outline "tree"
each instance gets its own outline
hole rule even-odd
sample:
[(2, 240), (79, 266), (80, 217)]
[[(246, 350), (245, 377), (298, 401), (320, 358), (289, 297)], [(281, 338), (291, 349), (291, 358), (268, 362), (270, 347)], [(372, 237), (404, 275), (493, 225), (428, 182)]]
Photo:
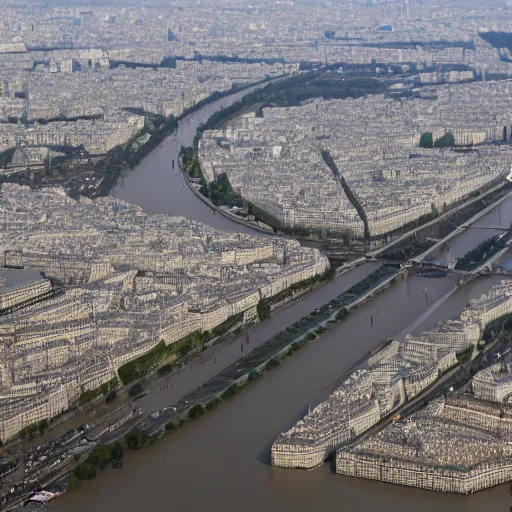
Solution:
[(165, 426), (165, 430), (168, 431), (173, 432), (177, 430), (178, 428), (178, 424), (174, 421), (169, 421)]
[(116, 459), (122, 457), (124, 454), (124, 448), (121, 442), (117, 441), (111, 445), (111, 457), (112, 459)]
[(296, 225), (293, 229), (294, 234), (305, 237), (309, 236), (311, 233), (311, 231), (307, 228), (304, 226), (300, 225)]
[(264, 320), (270, 317), (271, 316), (270, 307), (268, 303), (263, 299), (260, 299), (260, 300), (257, 305), (257, 311), (258, 317), (260, 320)]
[(76, 474), (72, 473), (69, 475), (68, 482), (68, 490), (73, 490), (79, 488), (81, 485), (81, 483), (75, 475)]
[(200, 418), (205, 413), (205, 409), (203, 405), (201, 404), (197, 404), (192, 407), (188, 413), (188, 418), (191, 420), (196, 420)]
[(28, 439), (33, 439), (35, 435), (39, 428), (38, 424), (32, 424), (25, 427), (20, 431), (19, 435), (21, 439), (28, 437)]
[(49, 423), (47, 419), (44, 419), (39, 422), (38, 426), (40, 434), (41, 435), (42, 435), (47, 431), (49, 427)]
[(85, 462), (99, 467), (103, 467), (110, 462), (111, 458), (111, 449), (109, 445), (99, 445), (90, 455)]
[(105, 399), (105, 402), (108, 403), (115, 399), (117, 397), (117, 393), (116, 390), (111, 390), (113, 391), (109, 392)]
[(259, 376), (260, 375), (258, 371), (254, 368), (250, 370), (248, 376), (248, 381), (250, 382), (257, 379)]
[(350, 241), (354, 238), (355, 238), (354, 232), (350, 229), (346, 229), (341, 232), (341, 236), (344, 245), (350, 245)]
[(126, 443), (129, 448), (133, 450), (141, 449), (144, 444), (145, 439), (143, 435), (140, 431), (136, 431), (129, 434), (126, 439)]
[(454, 147), (455, 145), (455, 139), (452, 133), (450, 132), (446, 132), (443, 136), (437, 139), (434, 143), (434, 147), (437, 148)]
[(223, 400), (229, 400), (237, 394), (240, 389), (239, 385), (235, 383), (234, 383), (227, 389), (221, 395)]
[(426, 132), (421, 135), (420, 139), (419, 146), (423, 148), (433, 148), (434, 144), (433, 139), (433, 134), (430, 132)]
[(95, 478), (97, 474), (97, 468), (92, 464), (86, 462), (78, 465), (74, 470), (74, 474), (78, 480), (91, 480)]
[(143, 388), (141, 384), (139, 383), (137, 383), (135, 384), (129, 388), (128, 393), (130, 397), (134, 397), (138, 395), (142, 392)]
[(219, 397), (215, 397), (206, 404), (206, 409), (209, 410), (213, 409), (219, 405), (222, 401), (223, 400)]

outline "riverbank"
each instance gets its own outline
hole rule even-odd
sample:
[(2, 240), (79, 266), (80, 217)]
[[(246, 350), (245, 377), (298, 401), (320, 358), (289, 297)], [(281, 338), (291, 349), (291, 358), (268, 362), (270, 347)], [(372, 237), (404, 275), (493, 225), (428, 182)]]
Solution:
[[(188, 340), (184, 339), (183, 343), (173, 344), (171, 348), (173, 353), (182, 353), (186, 347), (186, 357), (182, 357), (179, 362), (174, 360), (173, 365), (181, 373), (185, 363), (193, 357), (211, 349), (218, 343), (225, 344), (231, 341), (235, 333), (247, 328), (246, 314), (233, 317), (216, 328), (212, 329), (207, 335)], [(160, 349), (155, 353), (155, 357), (151, 354), (144, 355), (142, 360), (130, 363), (120, 368), (119, 376), (125, 387), (115, 386), (114, 390), (119, 392), (121, 401), (125, 396), (127, 391), (131, 391), (132, 385), (142, 378), (143, 383), (151, 378), (151, 373), (146, 373), (152, 369), (160, 378), (159, 363), (166, 364), (169, 354), (163, 353)], [(295, 300), (295, 293), (311, 294), (317, 290), (323, 293), (323, 287), (336, 283), (331, 282), (334, 272), (328, 271), (323, 275), (319, 276), (294, 284), (284, 301), (280, 300), (282, 309)], [(93, 431), (100, 431), (110, 436), (109, 417), (113, 412), (109, 412), (106, 417), (97, 419), (95, 423), (83, 426), (88, 421), (81, 420), (83, 438), (89, 439)], [(106, 398), (98, 395), (109, 395), (113, 386), (106, 385), (83, 395), (83, 402), (88, 402), (87, 406), (92, 405), (88, 400), (98, 401)], [(61, 447), (50, 450), (52, 455), (44, 454), (48, 459), (40, 470), (44, 475), (44, 466), (51, 466), (55, 460), (63, 456)], [(256, 307), (252, 307), (252, 313), (247, 318), (254, 318), (256, 314)], [(52, 435), (47, 433), (45, 442), (53, 442), (48, 437)], [(59, 447), (62, 439), (54, 441)], [(24, 477), (30, 479), (32, 471)], [(278, 298), (283, 299), (283, 293)], [(117, 436), (115, 427), (113, 431)], [(95, 435), (95, 440), (99, 437)], [(39, 444), (44, 444), (39, 440)]]
[(197, 198), (211, 209), (214, 213), (218, 213), (221, 215), (234, 222), (264, 234), (269, 235), (275, 235), (275, 232), (271, 229), (262, 228), (258, 223), (245, 220), (217, 206), (208, 198), (204, 195), (192, 184), (188, 178), (188, 176), (183, 167), (183, 162), (181, 154), (178, 160), (178, 166), (182, 175), (183, 181), (189, 189)]
[(512, 195), (512, 185), (506, 181), (497, 184), (476, 197), (470, 199), (429, 222), (403, 235), (382, 247), (368, 253), (366, 257), (405, 261), (409, 258), (420, 263), (439, 248), (463, 232), (467, 227), (481, 218), (505, 201)]
[[(224, 343), (228, 343), (237, 335), (245, 332), (248, 337), (251, 328), (270, 317), (270, 311), (266, 314), (267, 308), (260, 308), (268, 303), (273, 304), (276, 299), (272, 298), (265, 300), (261, 299), (255, 311), (247, 311), (230, 318), (217, 327), (206, 333), (194, 333), (175, 343), (164, 348), (160, 347), (147, 354), (128, 363), (119, 369), (121, 380), (126, 389), (138, 383), (144, 384), (164, 375), (168, 378), (175, 371), (186, 366), (188, 362), (208, 349)], [(285, 308), (296, 299), (297, 295), (304, 296), (331, 282), (335, 273), (330, 269), (322, 275), (318, 275), (293, 285), (276, 296), (280, 301), (272, 311), (273, 315)]]
[[(331, 73), (325, 68), (315, 71), (310, 71), (299, 75), (276, 81), (259, 90), (254, 91), (226, 109), (215, 113), (204, 123), (198, 127), (193, 143), (193, 150), (197, 159), (199, 141), (202, 133), (206, 130), (216, 129), (234, 117), (251, 109), (252, 106), (259, 105), (258, 111), (267, 106), (291, 107), (299, 105), (306, 100), (319, 97), (327, 99), (335, 99), (356, 98), (369, 94), (375, 94), (383, 91), (387, 87), (383, 82), (365, 77), (358, 77), (342, 78), (336, 73)], [(232, 190), (229, 180), (224, 173), (215, 178), (224, 177), (222, 186), (223, 192), (227, 188), (232, 196), (237, 198), (238, 207), (245, 203), (249, 211), (255, 218), (254, 222), (244, 220), (240, 223), (248, 222), (253, 225), (261, 223), (268, 226), (275, 232), (285, 233), (292, 236), (307, 236), (313, 234), (313, 230), (308, 230), (301, 226), (290, 228), (281, 224), (267, 212), (260, 209)], [(198, 163), (199, 171), (202, 183), (200, 191), (193, 189), (194, 193), (202, 200), (198, 193), (206, 199), (209, 206), (214, 205), (218, 207), (224, 204), (218, 200), (211, 190), (216, 182), (208, 183)], [(243, 220), (220, 209), (223, 214), (238, 222)], [(186, 173), (183, 172), (187, 184), (191, 187)]]
[[(155, 130), (156, 123), (152, 116), (148, 117), (148, 113), (144, 112), (145, 118), (145, 128), (126, 144), (115, 148), (105, 156), (105, 160), (99, 160), (95, 165), (102, 170), (103, 177), (99, 188), (90, 196), (91, 198), (109, 195), (121, 175), (133, 169), (145, 158), (161, 144), (164, 139), (175, 133), (180, 122), (201, 109), (219, 100), (275, 79), (272, 77), (253, 83), (235, 86), (225, 91), (217, 91), (186, 109), (177, 118), (172, 115), (167, 118), (157, 117), (158, 124)], [(139, 143), (140, 139), (150, 136), (145, 142)]]
[(202, 201), (198, 201), (183, 179), (182, 172), (178, 167), (179, 155), (182, 147), (187, 147), (191, 146), (198, 127), (205, 122), (217, 111), (228, 107), (253, 90), (263, 87), (264, 83), (248, 88), (215, 101), (195, 111), (178, 122), (178, 129), (145, 157), (136, 168), (123, 174), (116, 185), (111, 191), (111, 195), (141, 207), (146, 213), (167, 213), (173, 216), (180, 216), (206, 224), (220, 231), (235, 232), (241, 232), (253, 234), (264, 234), (251, 226), (246, 226), (234, 222), (220, 213), (214, 212), (211, 207)]
[(454, 268), (459, 271), (471, 272), (483, 265), (488, 265), (488, 262), (492, 260), (497, 259), (507, 251), (510, 245), (511, 231), (507, 231), (500, 235), (495, 235), (489, 238), (467, 253), (461, 258), (459, 258)]
[[(356, 310), (338, 327), (324, 333), (321, 344), (310, 343), (277, 372), (269, 372), (265, 379), (259, 379), (243, 390), (244, 400), (230, 401), (204, 417), (201, 424), (177, 431), (171, 442), (164, 440), (157, 450), (144, 450), (128, 457), (123, 472), (103, 472), (101, 481), (88, 483), (85, 490), (68, 495), (57, 506), (66, 510), (105, 510), (121, 506), (128, 511), (169, 502), (169, 481), (177, 489), (171, 496), (177, 508), (203, 509), (213, 501), (230, 511), (234, 500), (244, 502), (249, 496), (248, 511), (284, 509), (290, 502), (288, 498), (292, 495), (300, 510), (310, 510), (321, 506), (328, 507), (343, 500), (350, 506), (374, 506), (367, 498), (380, 494), (378, 487), (329, 480), (326, 471), (309, 481), (299, 476), (293, 479), (269, 468), (266, 453), (276, 433), (283, 430), (301, 416), (306, 403), (318, 400), (318, 389), (338, 377), (383, 339), (405, 329), (416, 315), (424, 315), (426, 299), (417, 290), (428, 283), (430, 301), (442, 296), (453, 283), (450, 278), (426, 281), (421, 278), (413, 277), (383, 292), (383, 297)], [(213, 213), (204, 203), (197, 202), (182, 183), (181, 174), (171, 171), (170, 164), (172, 157), (195, 131), (196, 118), (182, 125), (175, 139), (170, 137), (116, 190), (116, 196), (142, 205), (146, 209), (190, 217), (218, 228), (239, 231), (241, 226)], [(198, 388), (193, 382), (204, 382), (209, 374), (218, 374), (216, 366), (221, 363), (226, 352), (239, 359), (240, 345), (246, 340), (238, 338), (221, 352), (211, 349), (204, 353), (185, 371), (173, 376), (166, 390), (155, 390), (139, 401), (140, 406), (149, 411), (175, 402), (186, 388)], [(287, 307), (267, 324), (258, 324), (251, 333), (251, 343), (245, 346), (246, 353), (256, 342), (258, 332), (264, 338), (265, 327), (280, 316), (282, 324), (289, 325), (297, 310), (307, 307), (308, 298)], [(403, 489), (395, 499), (393, 491), (385, 490), (394, 502), (394, 510), (406, 510)], [(346, 279), (369, 268), (367, 264), (346, 274)], [(126, 493), (127, 484), (142, 490), (134, 496)], [(198, 495), (195, 483), (199, 478), (204, 485)], [(218, 472), (219, 479), (211, 486), (211, 475)], [(369, 324), (372, 313), (374, 324)]]
[(322, 334), (345, 320), (352, 310), (358, 307), (371, 297), (383, 290), (398, 278), (399, 272), (394, 269), (380, 268), (359, 283), (353, 286), (346, 292), (325, 304), (297, 322), (291, 325), (255, 349), (248, 355), (244, 356), (210, 380), (206, 382), (198, 389), (187, 395), (173, 405), (177, 410), (162, 417), (152, 424), (149, 422), (146, 429), (148, 435), (152, 435), (165, 425), (167, 421), (179, 421), (186, 416), (191, 408), (198, 404), (207, 406), (210, 401), (220, 398), (232, 385), (238, 386), (248, 381), (250, 376), (255, 377), (263, 371), (279, 366), (286, 358), (316, 339)]
[[(73, 198), (82, 195), (92, 198), (108, 195), (121, 176), (138, 165), (163, 142), (165, 138), (175, 133), (181, 121), (210, 105), (223, 99), (266, 84), (282, 77), (276, 76), (265, 78), (256, 82), (234, 85), (231, 89), (214, 92), (185, 110), (178, 116), (171, 115), (166, 117), (139, 109), (125, 109), (136, 115), (144, 116), (144, 127), (129, 140), (102, 154), (89, 154), (81, 148), (66, 146), (58, 149), (66, 156), (58, 156), (43, 164), (35, 166), (30, 164), (26, 169), (12, 168), (5, 168), (5, 172), (0, 175), (0, 183), (16, 183), (33, 187), (52, 186), (62, 186)], [(11, 158), (14, 150), (7, 150), (0, 157), (4, 164)]]
[[(269, 363), (270, 359), (274, 359), (269, 365), (269, 369), (278, 365), (276, 362), (279, 361), (279, 363), (283, 362), (287, 358), (301, 348), (305, 347), (305, 344), (299, 344), (295, 347), (290, 346), (295, 342), (299, 342), (302, 340), (299, 339), (300, 333), (290, 333), (286, 330), (285, 330), (276, 338), (280, 345), (274, 352), (268, 354), (268, 347), (262, 352), (257, 350), (257, 347), (254, 351), (253, 350), (254, 354), (251, 359), (251, 353), (247, 356), (241, 359), (242, 362), (248, 366), (246, 372), (246, 378), (240, 383), (233, 382), (239, 377), (244, 374), (238, 373), (238, 375), (234, 375), (230, 373), (230, 368), (227, 372), (230, 378), (234, 381), (225, 385), (231, 387), (233, 383), (238, 384), (242, 384), (244, 380), (249, 381), (254, 378), (254, 373), (250, 373), (249, 367), (253, 366), (259, 362), (260, 366), (265, 366), (261, 365), (261, 361), (265, 361), (266, 359)], [(90, 429), (85, 434), (87, 437), (89, 431), (104, 431), (107, 437), (97, 439), (98, 442), (102, 443), (107, 442), (111, 442), (119, 437), (118, 433), (114, 430), (111, 434), (105, 430), (106, 426), (108, 427), (108, 425), (105, 425), (105, 420), (98, 420), (98, 422), (90, 427)], [(148, 435), (147, 428), (142, 429), (142, 434), (144, 441), (145, 445), (147, 439), (147, 445), (153, 445), (156, 440), (165, 432), (174, 431), (174, 422), (171, 420), (166, 422), (163, 426), (164, 428), (167, 423), (171, 424), (167, 428), (167, 430), (160, 428), (161, 432), (159, 433), (155, 432), (154, 435)], [(353, 297), (354, 289), (359, 290), (360, 293), (364, 293), (365, 290), (358, 286), (353, 286), (346, 292), (341, 296), (345, 295), (343, 304), (352, 297)], [(324, 316), (318, 317), (317, 321), (313, 321), (312, 325), (310, 326), (310, 330), (314, 330), (315, 327), (322, 327), (322, 324), (325, 324), (329, 319)], [(182, 414), (183, 418), (180, 418), (176, 423), (177, 425), (182, 426), (189, 420), (187, 411)], [(277, 316), (281, 315), (289, 310), (290, 306), (291, 308), (297, 307), (295, 304), (299, 305), (300, 303), (293, 302), (293, 305), (285, 307), (284, 309), (276, 313)], [(368, 290), (377, 284), (374, 277), (369, 278), (371, 279), (363, 279), (368, 282), (367, 286)], [(225, 399), (235, 393), (233, 393), (239, 389), (236, 386), (227, 392), (223, 399)], [(317, 334), (319, 334), (326, 331), (328, 327), (333, 327), (328, 325), (326, 328), (321, 328)], [(228, 390), (218, 390), (218, 394), (222, 395)], [(331, 312), (328, 308), (324, 308), (331, 314), (331, 316), (335, 315), (336, 311)], [(332, 281), (326, 285), (331, 287), (336, 283)], [(315, 311), (313, 317), (320, 314), (320, 310)], [(206, 409), (206, 404), (204, 398), (202, 404), (205, 404), (202, 408)], [(340, 302), (340, 296), (339, 298), (333, 300), (338, 303)], [(364, 300), (363, 294), (359, 298), (359, 300)], [(126, 425), (126, 429), (130, 430), (130, 425)], [(324, 290), (325, 286), (318, 289), (320, 291)], [(199, 389), (200, 392), (204, 391), (204, 387)], [(382, 277), (382, 271), (377, 274)], [(218, 400), (215, 400), (215, 405), (218, 405)], [(191, 415), (197, 414), (198, 407), (196, 408), (196, 412)], [(193, 405), (189, 404), (188, 409)], [(153, 427), (154, 426), (155, 422), (152, 422)], [(284, 345), (289, 345), (289, 347), (283, 346)], [(248, 350), (252, 347), (248, 346)], [(289, 353), (287, 353), (287, 349), (289, 349)], [(240, 361), (240, 357), (236, 358)], [(133, 402), (135, 406), (137, 402)], [(138, 401), (140, 405), (141, 400)], [(151, 394), (147, 397), (150, 398)], [(169, 407), (166, 409), (171, 410)], [(194, 395), (194, 392), (190, 393)], [(161, 420), (163, 416), (161, 416), (160, 419)], [(163, 412), (166, 413), (165, 409)], [(56, 451), (56, 456), (58, 453)], [(370, 266), (371, 269), (371, 263)], [(211, 403), (210, 406), (211, 409)]]
[[(135, 155), (131, 156), (128, 162), (129, 165), (124, 167), (121, 172), (129, 171), (139, 164), (147, 155), (160, 145), (163, 140), (170, 135), (175, 133), (178, 128), (179, 123), (205, 107), (225, 98), (253, 89), (281, 78), (282, 77), (269, 77), (256, 82), (244, 84), (234, 85), (231, 89), (223, 91), (216, 91), (206, 98), (196, 103), (192, 106), (186, 109), (177, 117), (171, 116), (162, 119), (162, 128), (151, 134), (151, 138), (137, 149)], [(121, 173), (108, 180), (108, 184), (105, 184), (100, 195), (109, 195)], [(137, 134), (137, 139), (144, 135), (147, 131)]]
[[(236, 336), (243, 332), (247, 332), (251, 327), (268, 318), (268, 314), (262, 315), (260, 305), (228, 318), (221, 324), (207, 332), (194, 332), (178, 341), (167, 346), (162, 342), (145, 354), (121, 366), (118, 370), (118, 377), (96, 388), (83, 393), (75, 406), (53, 420), (45, 427), (44, 436), (32, 436), (27, 440), (35, 442), (43, 437), (48, 440), (54, 428), (74, 419), (78, 415), (82, 416), (86, 413), (96, 416), (96, 423), (103, 420), (94, 414), (97, 408), (117, 398), (122, 399), (128, 397), (133, 398), (132, 389), (135, 385), (144, 385), (163, 376), (168, 376), (186, 366), (189, 361), (211, 348), (228, 343)], [(263, 304), (275, 314), (284, 309), (299, 297), (303, 297), (332, 282), (336, 273), (330, 268), (324, 274), (315, 276), (294, 284), (274, 297), (259, 301)], [(19, 441), (12, 441), (2, 447), (2, 452), (11, 449)], [(111, 413), (106, 411), (107, 416)]]
[[(396, 416), (401, 422), (407, 417), (421, 430), (422, 418), (418, 415), (428, 414), (429, 422), (438, 420), (442, 424), (450, 423), (460, 436), (460, 427), (469, 428), (465, 433), (469, 438), (472, 428), (474, 434), (481, 436), (488, 434), (490, 440), (496, 436), (505, 443), (512, 422), (509, 409), (505, 403), (479, 400), (471, 394), (460, 393), (460, 388), (468, 390), (468, 379), (493, 364), (509, 351), (512, 338), (512, 313), (506, 313), (486, 323), (477, 346), (458, 357), (458, 365), (440, 378), (446, 381), (441, 389), (437, 381), (401, 408)], [(335, 465), (337, 474), (388, 482), (393, 484), (415, 487), (440, 492), (468, 495), (508, 482), (512, 477), (512, 458), (505, 453), (500, 456), (494, 452), (494, 460), (487, 457), (487, 453), (469, 464), (455, 464), (451, 461), (442, 463), (437, 457), (406, 454), (401, 457), (398, 449), (394, 454), (390, 444), (384, 449), (375, 451), (365, 446), (365, 441), (380, 431), (390, 430), (393, 419), (387, 417), (370, 433), (366, 433), (350, 445), (340, 448), (337, 452)], [(437, 433), (442, 437), (446, 433), (441, 430)], [(465, 454), (456, 452), (457, 459)], [(447, 443), (457, 440), (457, 434)], [(440, 445), (444, 458), (446, 453)]]
[[(231, 381), (223, 381), (224, 389), (217, 389), (213, 396), (205, 392), (211, 383), (206, 382), (198, 392), (200, 400), (196, 400), (197, 396), (193, 393), (184, 399), (188, 407), (181, 411), (181, 415), (173, 410), (170, 415), (168, 410), (164, 411), (165, 415), (154, 419), (161, 423), (151, 431), (144, 427), (142, 436), (152, 445), (155, 441), (155, 436), (160, 438), (167, 432), (174, 432), (185, 424), (202, 416), (207, 410), (211, 410), (223, 401), (232, 397), (247, 383), (252, 381), (260, 374), (277, 366), (291, 355), (303, 348), (315, 338), (303, 339), (297, 338), (281, 352), (274, 357), (267, 358), (262, 366), (252, 368), (248, 365), (245, 373), (240, 374), (244, 369), (237, 365), (236, 370), (231, 376)], [(350, 307), (354, 307), (368, 299), (371, 293), (363, 293)], [(318, 324), (321, 330), (312, 334), (316, 335), (326, 332), (321, 328), (326, 326)], [(326, 331), (334, 325), (327, 325)], [(337, 320), (344, 320), (346, 316), (343, 316)], [(349, 290), (349, 296), (353, 290)], [(193, 411), (190, 417), (189, 412)]]

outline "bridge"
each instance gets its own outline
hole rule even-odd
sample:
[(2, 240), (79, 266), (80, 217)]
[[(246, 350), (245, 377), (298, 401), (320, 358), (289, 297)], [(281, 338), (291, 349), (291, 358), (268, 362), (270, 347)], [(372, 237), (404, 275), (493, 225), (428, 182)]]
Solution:
[(512, 276), (512, 270), (507, 270), (499, 268), (497, 269), (493, 269), (487, 272), (485, 271), (481, 272), (481, 275), (495, 275), (508, 276)]
[(478, 276), (500, 275), (505, 277), (512, 276), (512, 272), (504, 269), (499, 269), (493, 268), (494, 261), (496, 261), (510, 250), (511, 246), (512, 245), (509, 244), (481, 264), (476, 268), (470, 271), (450, 269), (452, 273), (460, 274), (462, 276), (457, 285), (460, 287), (465, 285), (474, 279)]
[[(440, 222), (445, 220), (449, 220), (451, 216), (487, 196), (497, 191), (504, 186), (500, 183), (482, 194), (469, 200), (454, 208), (449, 210), (438, 217), (402, 235), (385, 245), (367, 253), (368, 258), (378, 257), (383, 252), (425, 229), (434, 226)], [(469, 223), (475, 222), (512, 196), (512, 191), (502, 197), (485, 208), (478, 213), (461, 226), (456, 229), (449, 235), (437, 243), (440, 245), (459, 234), (465, 230), (462, 226), (466, 225), (467, 228), (472, 227)], [(439, 246), (436, 245), (426, 251), (421, 255), (413, 260), (419, 262), (431, 252)], [(500, 225), (499, 229), (507, 230)]]

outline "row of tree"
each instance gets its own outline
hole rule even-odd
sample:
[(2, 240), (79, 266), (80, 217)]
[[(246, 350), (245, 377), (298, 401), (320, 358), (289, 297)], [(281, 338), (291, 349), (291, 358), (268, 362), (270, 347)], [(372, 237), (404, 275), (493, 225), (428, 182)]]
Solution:
[(172, 355), (177, 354), (183, 356), (189, 352), (194, 348), (202, 344), (209, 333), (203, 333), (195, 332), (170, 345), (166, 345), (164, 341), (160, 341), (152, 350), (141, 356), (125, 364), (119, 368), (118, 373), (124, 386), (140, 377), (144, 376), (155, 367), (163, 363)]
[(235, 325), (243, 319), (243, 312), (229, 318), (219, 325), (208, 331), (195, 331), (176, 342), (166, 345), (164, 341), (160, 341), (154, 348), (145, 354), (123, 365), (119, 368), (118, 373), (124, 386), (147, 374), (152, 370), (166, 362), (172, 356), (177, 355), (183, 357), (194, 349), (219, 336), (223, 335)]
[(77, 480), (91, 480), (96, 477), (98, 469), (105, 469), (106, 467), (117, 459), (122, 459), (124, 455), (124, 445), (119, 441), (113, 442), (115, 443), (104, 445), (98, 445), (86, 460), (75, 468), (73, 475)]
[(36, 423), (27, 426), (22, 429), (19, 433), (20, 438), (23, 439), (27, 438), (30, 440), (34, 438), (38, 434), (42, 436), (44, 433), (48, 431), (49, 427), (49, 423), (48, 419), (44, 419)]
[(117, 387), (118, 383), (117, 377), (108, 382), (104, 383), (100, 386), (94, 389), (86, 391), (81, 394), (79, 398), (79, 403), (84, 404), (88, 402), (101, 395), (107, 395), (111, 392)]

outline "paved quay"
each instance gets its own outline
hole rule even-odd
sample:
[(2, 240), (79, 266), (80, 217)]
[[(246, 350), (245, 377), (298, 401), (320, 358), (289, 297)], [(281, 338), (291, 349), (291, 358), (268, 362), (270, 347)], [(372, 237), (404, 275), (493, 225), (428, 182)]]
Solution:
[(249, 332), (250, 344), (246, 344), (246, 333), (241, 334), (228, 341), (213, 346), (188, 362), (185, 369), (156, 381), (148, 386), (150, 393), (138, 401), (138, 405), (146, 412), (172, 405), (188, 393), (198, 388), (205, 382), (236, 361), (242, 356), (241, 343), (244, 347), (244, 356), (294, 322), (310, 313), (315, 309), (347, 290), (379, 267), (378, 263), (370, 262), (349, 272), (306, 295), (297, 302), (292, 303), (275, 313), (271, 318), (264, 321), (251, 328)]

